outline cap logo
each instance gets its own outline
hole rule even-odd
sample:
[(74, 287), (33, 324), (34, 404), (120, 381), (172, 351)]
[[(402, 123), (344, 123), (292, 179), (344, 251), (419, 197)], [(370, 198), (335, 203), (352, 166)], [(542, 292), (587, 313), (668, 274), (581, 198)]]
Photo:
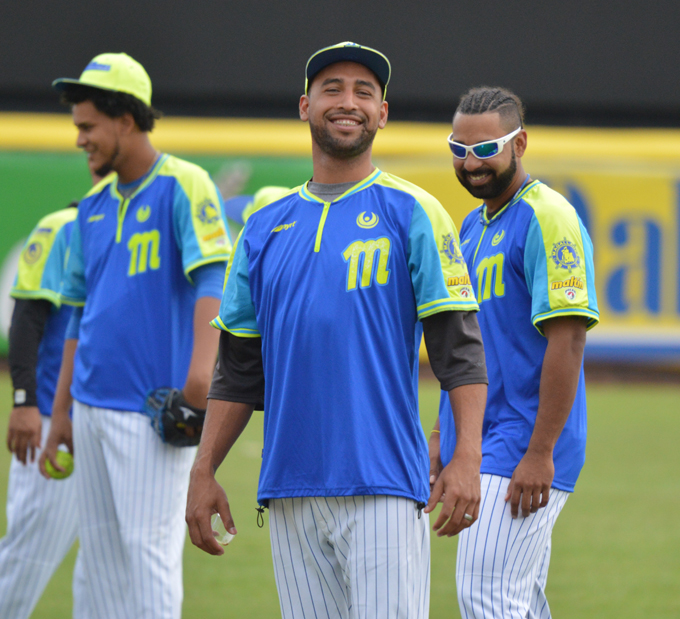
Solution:
[(91, 70), (104, 71), (110, 71), (112, 65), (99, 63), (98, 62), (92, 61), (86, 66), (85, 71)]

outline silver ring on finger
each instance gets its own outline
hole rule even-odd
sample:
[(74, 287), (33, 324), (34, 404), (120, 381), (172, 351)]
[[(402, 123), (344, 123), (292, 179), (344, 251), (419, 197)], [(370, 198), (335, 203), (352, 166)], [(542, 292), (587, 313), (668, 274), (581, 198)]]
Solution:
[(465, 513), (463, 517), (466, 520), (470, 522), (472, 522), (474, 521), (474, 517), (472, 515)]

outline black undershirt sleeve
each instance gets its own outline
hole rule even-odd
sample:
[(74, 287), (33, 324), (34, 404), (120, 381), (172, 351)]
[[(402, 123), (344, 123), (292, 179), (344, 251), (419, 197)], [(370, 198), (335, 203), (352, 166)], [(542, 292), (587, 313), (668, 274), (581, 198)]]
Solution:
[(15, 303), (9, 335), (9, 351), (8, 358), (14, 390), (26, 390), (26, 400), (16, 406), (37, 406), (37, 398), (36, 391), (37, 387), (36, 372), (39, 348), (47, 321), (50, 316), (53, 306), (50, 301), (39, 299), (17, 299)]
[(220, 335), (218, 358), (209, 392), (207, 398), (250, 404), (254, 406), (255, 410), (264, 410), (264, 376), (261, 346), (261, 338), (247, 338), (237, 337), (223, 330)]
[(432, 315), (422, 320), (426, 347), (433, 372), (441, 384), (443, 390), (448, 391), (462, 385), (471, 384), (488, 383), (484, 351), (480, 329), (475, 312), (447, 311)]

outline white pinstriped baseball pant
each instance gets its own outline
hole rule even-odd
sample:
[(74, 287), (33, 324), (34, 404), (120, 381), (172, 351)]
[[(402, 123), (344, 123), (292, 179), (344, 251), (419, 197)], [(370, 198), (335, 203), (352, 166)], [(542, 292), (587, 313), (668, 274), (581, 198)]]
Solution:
[(430, 555), (429, 518), (424, 512), (419, 518), (416, 503), (411, 499), (389, 496), (350, 496), (346, 497), (314, 497), (275, 499), (269, 501), (271, 540), (275, 575), (283, 619), (362, 619), (366, 617), (392, 619), (425, 619), (429, 616)]
[(75, 402), (73, 415), (79, 530), (87, 602), (91, 606), (91, 619), (127, 619), (141, 617), (148, 619), (177, 619), (181, 616), (182, 593), (182, 554), (186, 530), (184, 518), (190, 469), (197, 448), (178, 448), (163, 444), (151, 427), (147, 417), (139, 413), (102, 409)]
[(503, 501), (511, 478), (482, 474), (482, 498), (479, 520), (460, 534), (457, 559), (456, 580), (461, 616), (466, 619), (549, 619), (551, 615), (545, 594), (550, 556), (552, 529), (569, 495), (566, 491), (551, 489), (549, 504), (528, 517), (511, 518), (509, 502)]
[[(10, 468), (7, 502), (7, 534), (0, 542), (0, 618), (27, 619), (32, 612), (54, 572), (70, 549), (76, 539), (77, 525), (74, 502), (75, 492), (74, 476), (63, 480), (46, 480), (39, 472), (38, 461), (41, 450), (37, 450), (35, 461), (23, 465), (13, 455)], [(73, 598), (80, 601), (83, 588), (82, 563), (78, 555), (73, 578)], [(42, 417), (41, 444), (45, 444), (51, 424), (50, 417)], [(88, 617), (88, 613), (82, 602), (78, 605), (82, 613), (74, 615), (76, 619)]]

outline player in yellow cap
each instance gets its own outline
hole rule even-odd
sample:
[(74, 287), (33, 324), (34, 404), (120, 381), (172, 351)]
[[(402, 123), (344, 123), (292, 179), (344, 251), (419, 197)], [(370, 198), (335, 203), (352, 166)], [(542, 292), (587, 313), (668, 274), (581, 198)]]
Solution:
[[(158, 426), (160, 437), (145, 414), (147, 397), (177, 389), (175, 402), (184, 427), (201, 419), (217, 352), (218, 334), (207, 324), (218, 310), (230, 244), (222, 212), (222, 198), (205, 170), (155, 149), (148, 136), (159, 113), (151, 107), (151, 82), (143, 66), (126, 54), (100, 54), (88, 64), (79, 79), (59, 79), (53, 83), (71, 109), (78, 134), (77, 145), (87, 152), (90, 164), (100, 173), (113, 172), (82, 199), (73, 228), (61, 294), (63, 302), (74, 306), (73, 332), (77, 340), (71, 392), (74, 398), (73, 435), (80, 544), (91, 616), (124, 619), (135, 617), (174, 619), (180, 616), (182, 600), (182, 555), (185, 533), (183, 518), (189, 473), (197, 441), (196, 431), (175, 433), (172, 444), (166, 426)], [(66, 412), (56, 409), (44, 456), (52, 460), (59, 443), (72, 432)]]

